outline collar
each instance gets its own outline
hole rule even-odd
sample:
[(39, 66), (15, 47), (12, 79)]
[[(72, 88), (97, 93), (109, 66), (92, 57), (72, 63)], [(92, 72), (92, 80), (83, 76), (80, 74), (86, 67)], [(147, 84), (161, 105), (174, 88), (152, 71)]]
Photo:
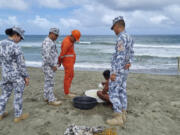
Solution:
[(8, 37), (7, 40), (15, 43), (14, 40), (13, 40)]
[(53, 41), (48, 35), (47, 37), (48, 39), (54, 43), (56, 42), (54, 41)]

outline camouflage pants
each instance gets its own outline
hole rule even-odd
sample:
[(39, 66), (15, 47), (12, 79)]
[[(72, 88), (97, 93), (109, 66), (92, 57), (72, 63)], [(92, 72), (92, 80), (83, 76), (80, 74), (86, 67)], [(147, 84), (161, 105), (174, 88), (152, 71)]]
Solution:
[(23, 100), (23, 94), (25, 86), (24, 80), (22, 79), (21, 79), (16, 82), (12, 83), (13, 82), (4, 82), (1, 84), (2, 94), (0, 97), (0, 115), (2, 115), (4, 113), (6, 106), (8, 100), (11, 94), (13, 89), (14, 89), (14, 106), (15, 114), (14, 112), (15, 117), (20, 117), (22, 114), (23, 106), (22, 108)]
[(121, 113), (123, 109), (124, 110), (127, 110), (127, 100), (126, 85), (128, 75), (128, 71), (125, 70), (119, 74), (116, 74), (116, 80), (114, 81), (110, 81), (109, 84), (109, 94), (110, 100), (113, 105), (113, 108), (115, 112), (117, 112)]
[(55, 73), (51, 68), (52, 67), (47, 66), (49, 67), (43, 67), (44, 75), (45, 79), (44, 80), (44, 97), (46, 100), (47, 98), (49, 102), (53, 101), (57, 100), (56, 99), (53, 92), (54, 87), (54, 83)]

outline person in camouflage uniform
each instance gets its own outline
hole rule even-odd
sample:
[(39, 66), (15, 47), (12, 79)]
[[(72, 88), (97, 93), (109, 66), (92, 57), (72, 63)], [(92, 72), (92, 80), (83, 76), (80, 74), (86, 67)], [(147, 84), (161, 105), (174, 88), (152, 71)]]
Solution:
[(134, 43), (132, 38), (126, 33), (125, 28), (125, 24), (124, 20), (122, 16), (119, 16), (113, 20), (113, 25), (111, 29), (114, 30), (114, 31), (117, 36), (117, 43), (115, 47), (115, 52), (113, 55), (113, 56), (111, 64), (112, 69), (111, 70), (111, 79), (109, 83), (109, 92), (110, 100), (113, 105), (113, 108), (115, 112), (114, 117), (115, 118), (107, 120), (107, 123), (111, 125), (118, 125), (123, 126), (126, 120), (127, 100), (126, 85), (129, 69), (130, 68), (134, 53), (133, 49), (133, 45)]
[(11, 94), (13, 89), (14, 89), (14, 106), (15, 114), (14, 112), (15, 117), (14, 122), (18, 122), (22, 120), (27, 118), (30, 114), (22, 114), (23, 93), (24, 91), (25, 85), (28, 86), (29, 84), (29, 76), (27, 72), (27, 71), (23, 54), (20, 47), (16, 44), (19, 43), (23, 38), (24, 40), (24, 30), (18, 27), (14, 27), (6, 30), (5, 32), (9, 37), (10, 38), (0, 41), (0, 62), (2, 66), (2, 75), (1, 86), (2, 94), (0, 97), (0, 120), (7, 116), (8, 113), (5, 110), (7, 102)]
[(57, 40), (59, 33), (59, 29), (55, 28), (51, 28), (49, 34), (49, 36), (43, 41), (42, 46), (42, 54), (43, 62), (42, 67), (44, 74), (45, 79), (44, 86), (44, 100), (49, 103), (48, 104), (57, 106), (61, 104), (61, 101), (57, 101), (57, 100), (54, 95), (53, 91), (54, 85), (54, 81), (55, 73), (57, 69), (58, 57), (58, 53), (55, 41)]

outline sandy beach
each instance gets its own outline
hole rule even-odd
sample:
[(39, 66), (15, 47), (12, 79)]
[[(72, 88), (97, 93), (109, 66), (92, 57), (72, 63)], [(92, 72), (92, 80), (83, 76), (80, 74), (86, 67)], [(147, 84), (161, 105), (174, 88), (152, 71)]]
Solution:
[[(9, 112), (9, 116), (1, 121), (0, 122), (0, 135), (62, 135), (66, 129), (70, 124), (82, 125), (91, 126), (104, 126), (109, 127), (105, 122), (107, 118), (110, 118), (113, 111), (108, 105), (98, 104), (94, 109), (90, 110), (80, 110), (73, 107), (71, 100), (64, 99), (63, 88), (63, 78), (64, 74), (63, 71), (58, 71), (56, 75), (56, 79), (55, 92), (57, 98), (63, 101), (62, 106), (58, 107), (48, 106), (43, 100), (43, 83), (44, 78), (41, 69), (35, 68), (28, 68), (29, 73), (31, 78), (30, 85), (25, 89), (24, 96), (24, 112), (30, 112), (30, 118), (17, 124), (13, 124), (13, 94), (11, 97), (7, 105), (7, 111)], [(118, 135), (179, 135), (180, 133), (179, 126), (180, 128), (180, 76), (151, 75), (147, 74), (139, 74), (131, 73), (129, 76), (127, 85), (128, 101), (128, 117), (127, 122), (124, 129), (117, 127)], [(72, 84), (72, 91), (80, 95), (84, 94), (85, 90), (97, 88), (97, 86), (103, 79), (101, 72), (87, 71), (75, 71), (75, 77)]]

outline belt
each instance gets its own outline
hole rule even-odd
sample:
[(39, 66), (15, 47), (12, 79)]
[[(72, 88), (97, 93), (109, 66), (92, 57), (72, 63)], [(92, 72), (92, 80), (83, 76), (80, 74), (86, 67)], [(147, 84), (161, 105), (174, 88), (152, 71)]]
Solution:
[(74, 57), (74, 55), (63, 55), (65, 56), (61, 56), (61, 58), (68, 57)]

